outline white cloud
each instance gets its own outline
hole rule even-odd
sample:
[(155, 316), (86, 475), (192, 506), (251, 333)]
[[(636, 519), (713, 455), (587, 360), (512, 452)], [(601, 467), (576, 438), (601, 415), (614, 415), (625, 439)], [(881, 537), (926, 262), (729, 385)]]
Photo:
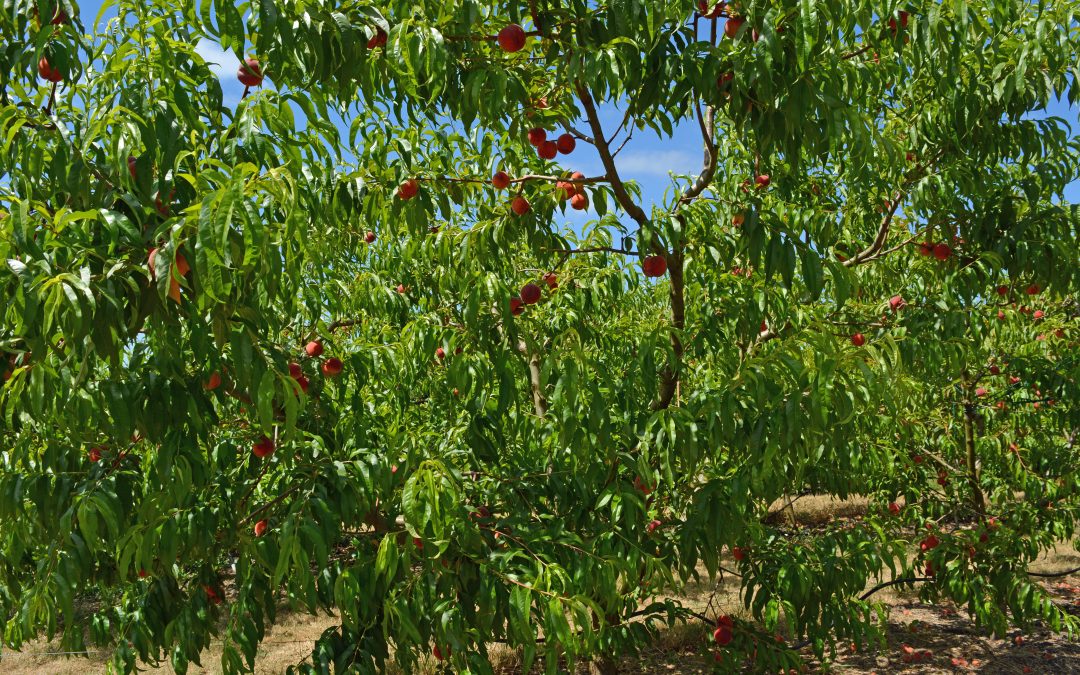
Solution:
[(220, 79), (225, 80), (234, 76), (240, 64), (234, 53), (226, 50), (214, 42), (203, 38), (196, 45), (195, 50), (207, 63), (214, 74)]
[(616, 159), (616, 165), (622, 174), (630, 176), (638, 175), (643, 176), (667, 176), (671, 171), (680, 174), (692, 174), (699, 170), (702, 159), (699, 153), (694, 153), (684, 150), (658, 150), (654, 151), (637, 151), (620, 154)]

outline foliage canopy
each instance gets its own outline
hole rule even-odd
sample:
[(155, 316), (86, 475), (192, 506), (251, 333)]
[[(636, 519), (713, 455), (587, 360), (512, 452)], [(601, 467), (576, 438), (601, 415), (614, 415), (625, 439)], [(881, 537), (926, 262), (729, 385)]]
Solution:
[[(280, 603), (340, 614), (302, 669), (377, 672), (393, 659), (408, 671), (435, 646), (455, 669), (490, 673), (486, 644), (502, 640), (554, 671), (560, 659), (601, 658), (642, 645), (661, 624), (705, 618), (668, 599), (683, 581), (724, 570), (741, 576), (748, 618), (735, 622), (719, 668), (796, 666), (802, 644), (826, 658), (840, 638), (861, 644), (881, 637), (876, 605), (860, 593), (878, 580), (917, 579), (925, 597), (954, 599), (992, 631), (1037, 620), (1065, 630), (1078, 627), (1027, 577), (1025, 566), (1056, 541), (1072, 539), (1080, 500), (1077, 462), (1080, 209), (1062, 195), (1080, 173), (1080, 145), (1065, 120), (1043, 114), (1049, 102), (1080, 97), (1080, 15), (1074, 2), (789, 0), (699, 8), (687, 0), (245, 2), (113, 0), (91, 18), (72, 2), (5, 0), (0, 16), (0, 375), (0, 610), (8, 649), (45, 632), (75, 651), (90, 641), (114, 649), (117, 669), (168, 659), (181, 672), (220, 633), (226, 671), (247, 671)], [(702, 166), (675, 166), (665, 201), (649, 205), (619, 171), (620, 146), (635, 130), (670, 137), (681, 124), (701, 128)], [(804, 531), (766, 518), (771, 505), (810, 491), (870, 496), (870, 513), (857, 522)], [(231, 104), (196, 46), (206, 38), (257, 62), (240, 74), (257, 85)], [(530, 128), (571, 136), (605, 168), (601, 176), (572, 176), (574, 154), (544, 160), (528, 140)], [(524, 26), (525, 48), (509, 52), (496, 36), (512, 22)], [(528, 282), (542, 289), (538, 304), (511, 302)], [(559, 225), (588, 202), (585, 226)], [(502, 191), (490, 185), (496, 170), (513, 179)]]

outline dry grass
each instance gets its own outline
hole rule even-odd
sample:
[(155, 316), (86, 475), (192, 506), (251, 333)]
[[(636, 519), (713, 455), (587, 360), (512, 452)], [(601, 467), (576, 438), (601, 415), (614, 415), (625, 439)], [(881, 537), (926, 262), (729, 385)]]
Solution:
[[(1001, 641), (978, 632), (963, 612), (949, 606), (931, 606), (918, 602), (916, 592), (891, 587), (874, 596), (891, 607), (886, 648), (855, 652), (845, 649), (829, 667), (830, 672), (852, 675), (899, 673), (926, 674), (977, 672), (995, 674), (1080, 674), (1080, 645), (1045, 630), (1021, 636), (1016, 632)], [(656, 673), (709, 673), (713, 664), (708, 627), (693, 623), (665, 630), (658, 641), (639, 654), (621, 659), (620, 671), (629, 675)], [(257, 673), (283, 673), (285, 669), (306, 659), (316, 638), (336, 621), (334, 617), (283, 613), (258, 650)], [(50, 644), (40, 641), (26, 645), (22, 653), (6, 652), (0, 662), (0, 675), (78, 675), (103, 672), (107, 653), (95, 653), (79, 658), (48, 655)], [(786, 500), (773, 505), (770, 518), (775, 522), (793, 522), (803, 526), (819, 526), (839, 520), (857, 518), (866, 513), (866, 499), (841, 500), (825, 496), (805, 496), (790, 503)], [(687, 584), (678, 599), (700, 613), (743, 615), (738, 577), (728, 575), (716, 580), (704, 579)], [(1080, 614), (1080, 575), (1047, 579), (1045, 585), (1058, 602)], [(1035, 571), (1052, 572), (1080, 567), (1080, 556), (1071, 547), (1061, 546), (1043, 556), (1034, 567)], [(490, 651), (496, 672), (505, 675), (522, 673), (519, 655), (504, 647), (493, 645)], [(221, 645), (216, 645), (203, 654), (205, 668), (191, 667), (191, 673), (220, 673)], [(435, 663), (429, 660), (416, 675), (436, 673)], [(145, 669), (156, 674), (173, 672), (169, 665)], [(575, 668), (575, 675), (593, 672), (587, 663)], [(911, 653), (926, 655), (920, 660), (912, 660)], [(813, 672), (824, 672), (824, 666), (815, 665)]]
[(771, 505), (765, 521), (771, 524), (785, 523), (807, 527), (817, 527), (834, 522), (858, 518), (866, 514), (869, 502), (865, 497), (854, 497), (842, 499), (829, 495), (805, 495), (777, 501)]

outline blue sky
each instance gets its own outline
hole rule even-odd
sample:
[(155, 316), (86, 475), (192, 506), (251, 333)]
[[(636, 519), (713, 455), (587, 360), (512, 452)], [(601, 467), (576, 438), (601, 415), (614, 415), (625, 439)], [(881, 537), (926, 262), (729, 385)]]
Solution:
[[(693, 174), (701, 167), (702, 147), (696, 122), (689, 120), (675, 128), (672, 138), (662, 138), (650, 130), (636, 130), (632, 139), (617, 157), (617, 164), (622, 178), (640, 183), (647, 213), (649, 204), (662, 202), (666, 190), (671, 186), (670, 171)], [(214, 64), (214, 72), (221, 79), (226, 106), (233, 107), (239, 102), (243, 89), (235, 77), (239, 64), (234, 54), (209, 41), (203, 41), (196, 48), (208, 63)], [(601, 175), (604, 171), (596, 152), (587, 144), (579, 143), (576, 151), (571, 156), (559, 156), (565, 169), (581, 171), (588, 176)], [(1045, 111), (1039, 111), (1028, 116), (1035, 118), (1054, 116), (1062, 117), (1072, 126), (1074, 135), (1079, 132), (1078, 109), (1069, 107), (1065, 102), (1057, 101)], [(609, 104), (598, 109), (605, 130), (613, 131), (622, 120), (622, 113)], [(579, 212), (568, 209), (565, 217), (579, 232), (583, 223), (596, 217), (591, 211)], [(80, 4), (81, 18), (85, 24), (93, 23), (102, 3), (95, 1)], [(1066, 200), (1073, 203), (1080, 202), (1080, 181), (1075, 181), (1067, 187), (1065, 194)], [(587, 124), (578, 123), (577, 128), (587, 130)], [(298, 120), (303, 115), (297, 110)]]

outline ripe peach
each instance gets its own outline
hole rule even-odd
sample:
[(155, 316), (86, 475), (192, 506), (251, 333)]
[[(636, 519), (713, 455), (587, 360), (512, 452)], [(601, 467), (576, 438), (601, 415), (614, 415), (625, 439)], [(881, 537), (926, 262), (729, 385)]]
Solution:
[(338, 357), (329, 357), (322, 365), (321, 369), (323, 374), (328, 377), (335, 377), (341, 373), (343, 369), (343, 363)]
[(538, 147), (547, 140), (547, 134), (545, 130), (541, 128), (533, 128), (528, 131), (528, 140), (531, 145)]
[(724, 28), (724, 34), (729, 38), (734, 39), (745, 22), (745, 19), (741, 17), (729, 17), (726, 22)]
[(511, 205), (511, 209), (516, 215), (521, 216), (528, 212), (530, 209), (530, 205), (528, 201), (525, 197), (519, 195), (512, 200)]
[(38, 72), (40, 77), (45, 80), (55, 83), (57, 83), (63, 80), (63, 74), (57, 69), (51, 66), (47, 58), (43, 56), (39, 61), (38, 66)]
[(527, 37), (524, 30), (520, 25), (514, 24), (509, 24), (499, 31), (497, 38), (498, 44), (505, 51), (511, 53), (517, 52), (524, 48)]
[(552, 141), (543, 141), (538, 147), (538, 154), (542, 159), (551, 160), (557, 156), (558, 152), (558, 147), (556, 142)]
[(506, 189), (510, 184), (511, 180), (510, 176), (506, 173), (502, 171), (498, 171), (493, 176), (491, 180), (492, 186), (499, 190)]
[(263, 458), (272, 455), (275, 450), (275, 445), (272, 439), (264, 435), (263, 435), (254, 443), (252, 449), (253, 453), (256, 457)]
[(366, 45), (369, 50), (377, 48), (381, 46), (385, 46), (388, 37), (386, 32), (382, 28), (377, 28), (375, 34), (368, 41)]
[(662, 256), (655, 255), (644, 258), (642, 267), (645, 276), (653, 278), (663, 276), (667, 270), (667, 260)]
[(408, 179), (400, 185), (397, 191), (397, 194), (399, 198), (405, 201), (409, 200), (416, 196), (419, 190), (419, 183), (414, 179)]
[(541, 297), (541, 289), (536, 284), (529, 282), (522, 287), (520, 291), (520, 298), (523, 303), (529, 305), (537, 303)]
[(221, 382), (221, 377), (219, 373), (215, 371), (210, 376), (207, 381), (203, 384), (204, 390), (212, 391), (216, 389), (220, 386)]
[(247, 87), (256, 87), (261, 85), (264, 77), (260, 67), (260, 63), (257, 59), (248, 57), (241, 65), (238, 70), (237, 76), (239, 81)]

